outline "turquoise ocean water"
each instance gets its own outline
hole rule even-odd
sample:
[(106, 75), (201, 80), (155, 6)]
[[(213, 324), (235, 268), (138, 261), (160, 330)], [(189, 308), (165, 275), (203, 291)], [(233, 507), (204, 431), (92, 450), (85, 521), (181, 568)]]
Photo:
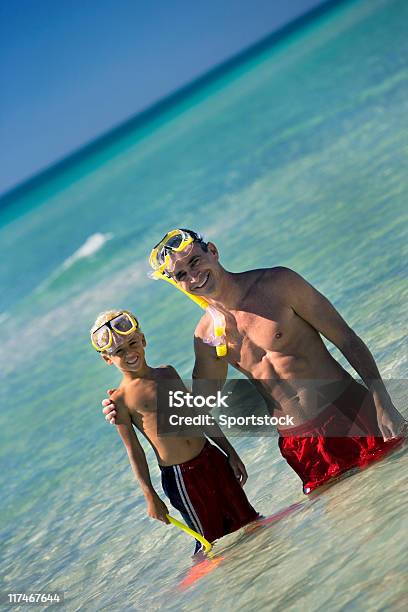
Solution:
[[(149, 520), (117, 433), (101, 418), (100, 403), (106, 389), (118, 383), (117, 373), (103, 365), (88, 344), (88, 330), (96, 314), (109, 307), (132, 308), (139, 316), (148, 340), (148, 359), (152, 364), (173, 363), (186, 378), (192, 374), (192, 332), (200, 313), (196, 306), (166, 284), (149, 280), (146, 254), (167, 229), (179, 226), (196, 228), (219, 246), (223, 264), (233, 270), (282, 264), (294, 268), (330, 298), (371, 349), (402, 413), (407, 416), (406, 284), (408, 175), (408, 5), (405, 0), (364, 0), (347, 2), (183, 99), (177, 106), (100, 148), (36, 188), (24, 191), (13, 205), (0, 209), (0, 237), (2, 252), (0, 308), (2, 409), (0, 419), (1, 492), (1, 590), (6, 591), (65, 591), (65, 610), (213, 609), (220, 610), (352, 610), (407, 609), (408, 530), (407, 477), (408, 458), (405, 450), (311, 499), (302, 498), (300, 482), (279, 456), (276, 437), (233, 439), (249, 470), (248, 495), (262, 514), (271, 515), (299, 501), (297, 511), (252, 534), (234, 534), (217, 543), (215, 561), (203, 566), (192, 581), (191, 540), (179, 531)], [(155, 485), (159, 488), (159, 475), (152, 452), (146, 448)]]

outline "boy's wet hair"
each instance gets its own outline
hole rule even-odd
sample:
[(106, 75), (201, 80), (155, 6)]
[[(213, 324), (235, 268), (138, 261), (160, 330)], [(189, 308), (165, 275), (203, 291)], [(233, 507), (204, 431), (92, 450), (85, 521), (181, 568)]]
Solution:
[[(108, 310), (101, 313), (97, 316), (95, 321), (90, 330), (90, 336), (105, 323), (109, 321), (124, 312), (129, 313), (133, 318), (137, 320), (137, 318), (131, 311), (123, 309), (116, 310), (112, 309), (113, 310)], [(102, 350), (101, 354), (105, 354), (107, 352)], [(138, 329), (141, 332), (140, 326)], [(106, 335), (108, 332), (106, 329)]]
[(111, 309), (113, 310), (108, 310), (103, 312), (98, 315), (95, 321), (90, 330), (91, 337), (93, 333), (100, 327), (105, 323), (109, 321), (123, 312), (123, 310), (115, 310)]
[[(95, 322), (92, 326), (90, 330), (91, 340), (92, 338), (92, 334), (104, 324), (113, 319), (122, 313), (126, 313), (130, 315), (137, 321), (137, 317), (129, 310), (106, 310), (102, 312), (96, 317)], [(103, 333), (107, 336), (102, 338), (106, 342), (108, 342), (109, 336), (109, 332), (106, 328)], [(101, 351), (100, 352), (101, 355), (105, 355), (109, 353), (109, 349)], [(140, 332), (142, 332), (138, 323), (137, 330)]]

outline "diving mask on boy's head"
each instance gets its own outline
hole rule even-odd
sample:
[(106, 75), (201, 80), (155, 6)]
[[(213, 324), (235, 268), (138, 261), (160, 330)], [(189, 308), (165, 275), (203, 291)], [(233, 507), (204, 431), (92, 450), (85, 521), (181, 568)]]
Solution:
[(183, 258), (190, 254), (195, 243), (205, 244), (201, 235), (191, 230), (185, 229), (176, 229), (167, 233), (162, 239), (152, 250), (149, 259), (150, 266), (156, 271), (167, 276), (174, 270), (175, 263), (180, 257)]
[(102, 314), (103, 322), (98, 326), (98, 321), (101, 317), (98, 318), (95, 324), (97, 327), (92, 328), (91, 333), (91, 342), (94, 348), (99, 352), (115, 350), (119, 346), (125, 341), (125, 337), (130, 335), (137, 330), (141, 331), (137, 320), (129, 311), (120, 311), (107, 320)]

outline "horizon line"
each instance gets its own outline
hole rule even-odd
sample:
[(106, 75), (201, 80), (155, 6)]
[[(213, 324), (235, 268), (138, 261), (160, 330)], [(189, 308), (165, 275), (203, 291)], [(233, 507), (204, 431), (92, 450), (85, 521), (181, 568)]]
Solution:
[(187, 97), (206, 85), (217, 81), (224, 73), (248, 62), (254, 57), (279, 42), (298, 29), (305, 26), (312, 20), (329, 12), (339, 5), (351, 0), (325, 0), (322, 4), (311, 9), (251, 44), (242, 49), (176, 89), (171, 91), (146, 107), (125, 119), (59, 158), (17, 183), (0, 194), (0, 209), (4, 209), (20, 197), (24, 192), (37, 187), (46, 181), (56, 176), (85, 157), (100, 149), (102, 145), (107, 145), (119, 139), (127, 132), (151, 121), (166, 111), (176, 106), (182, 99)]

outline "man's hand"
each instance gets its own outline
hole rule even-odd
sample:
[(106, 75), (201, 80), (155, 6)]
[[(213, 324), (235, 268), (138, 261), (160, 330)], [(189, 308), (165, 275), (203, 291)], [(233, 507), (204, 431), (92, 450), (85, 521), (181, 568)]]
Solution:
[(408, 424), (393, 404), (390, 398), (380, 398), (374, 397), (374, 399), (377, 411), (377, 419), (379, 428), (385, 441), (401, 436), (404, 433), (406, 433)]
[(237, 453), (233, 450), (234, 451), (230, 452), (228, 460), (233, 470), (235, 476), (242, 487), (243, 487), (247, 480), (248, 476), (244, 465)]
[[(111, 424), (111, 425), (115, 425), (117, 412), (115, 403), (109, 398), (107, 398), (102, 401), (103, 411), (104, 416), (105, 414), (105, 420)], [(107, 393), (110, 397), (115, 391), (115, 389), (108, 389)]]
[(169, 513), (168, 509), (166, 505), (159, 497), (156, 493), (154, 493), (146, 498), (147, 504), (147, 512), (148, 516), (152, 518), (163, 522), (169, 525), (169, 521), (166, 515)]

